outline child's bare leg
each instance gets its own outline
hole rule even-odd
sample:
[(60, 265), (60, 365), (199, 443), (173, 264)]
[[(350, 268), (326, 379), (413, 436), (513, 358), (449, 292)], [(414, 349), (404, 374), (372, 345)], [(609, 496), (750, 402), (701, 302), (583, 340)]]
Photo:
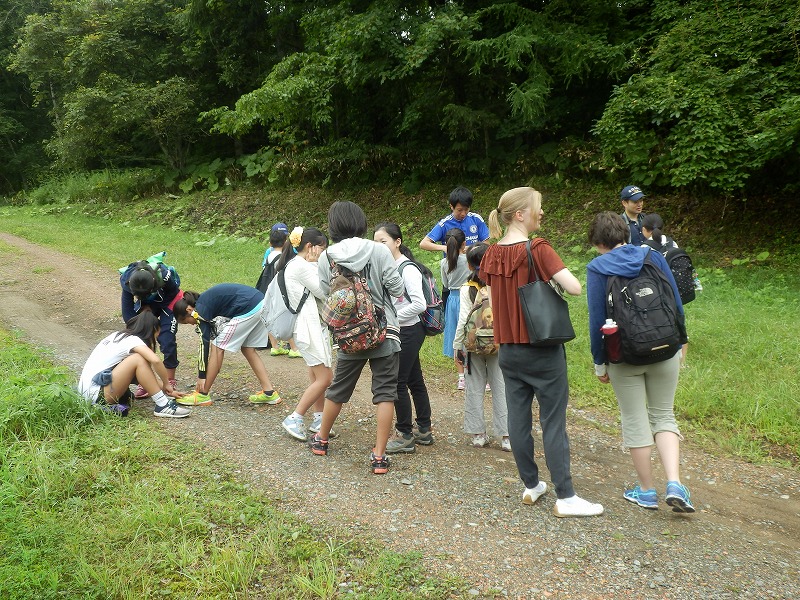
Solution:
[(250, 347), (242, 347), (241, 351), (259, 381), (263, 391), (275, 390), (274, 389), (263, 362), (255, 349)]
[(135, 378), (138, 382), (151, 396), (161, 391), (161, 387), (149, 363), (143, 356), (134, 353), (130, 355), (112, 369), (112, 382), (103, 389), (104, 397), (108, 403), (116, 403)]
[(330, 432), (336, 419), (339, 415), (342, 409), (342, 404), (334, 402), (326, 398), (324, 403), (324, 407), (321, 425), (318, 435), (321, 439), (326, 440), (329, 438)]
[(377, 427), (375, 448), (374, 453), (379, 456), (385, 454), (386, 447), (391, 431), (392, 424), (394, 416), (394, 402), (381, 402), (376, 405), (377, 419)]
[(324, 395), (333, 378), (333, 374), (331, 369), (322, 364), (309, 367), (309, 377), (311, 382), (302, 395), (295, 409), (298, 414), (304, 415), (313, 404), (319, 413), (324, 411)]

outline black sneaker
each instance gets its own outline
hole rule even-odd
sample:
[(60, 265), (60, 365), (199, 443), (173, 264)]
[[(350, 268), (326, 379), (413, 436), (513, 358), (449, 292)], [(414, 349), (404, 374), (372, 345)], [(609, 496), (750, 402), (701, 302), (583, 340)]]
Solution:
[(434, 442), (434, 438), (430, 427), (425, 428), (421, 427), (413, 432), (415, 444), (426, 445), (432, 445)]
[(389, 458), (387, 455), (380, 456), (375, 454), (373, 450), (370, 456), (371, 467), (373, 474), (385, 474), (388, 472), (390, 463)]
[(328, 455), (328, 450), (329, 444), (328, 440), (322, 440), (319, 435), (315, 433), (309, 439), (309, 446), (312, 452), (316, 455)]

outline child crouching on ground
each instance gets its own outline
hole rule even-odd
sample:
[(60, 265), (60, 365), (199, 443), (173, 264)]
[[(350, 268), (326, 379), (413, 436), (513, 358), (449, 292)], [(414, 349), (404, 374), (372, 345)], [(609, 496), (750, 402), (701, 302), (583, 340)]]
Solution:
[(132, 398), (129, 386), (133, 383), (140, 384), (155, 403), (154, 416), (172, 418), (186, 418), (192, 411), (176, 405), (173, 397), (183, 396), (174, 389), (162, 360), (153, 350), (160, 331), (159, 317), (150, 311), (143, 311), (126, 322), (126, 328), (108, 335), (94, 348), (84, 367), (77, 388), (87, 401), (124, 416), (128, 414)]

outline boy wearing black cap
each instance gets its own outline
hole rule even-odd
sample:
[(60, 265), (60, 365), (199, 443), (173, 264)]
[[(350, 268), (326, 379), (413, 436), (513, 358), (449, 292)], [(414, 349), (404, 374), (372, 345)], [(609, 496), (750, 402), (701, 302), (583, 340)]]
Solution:
[(630, 231), (630, 236), (629, 243), (639, 246), (645, 242), (645, 238), (641, 231), (641, 227), (644, 215), (642, 213), (644, 195), (638, 186), (626, 186), (621, 191), (620, 196), (624, 211), (620, 214), (628, 226)]

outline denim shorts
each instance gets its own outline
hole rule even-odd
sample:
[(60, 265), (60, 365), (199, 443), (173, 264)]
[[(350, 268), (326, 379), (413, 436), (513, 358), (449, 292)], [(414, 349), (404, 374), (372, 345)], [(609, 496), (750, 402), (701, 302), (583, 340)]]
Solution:
[(98, 385), (102, 388), (110, 384), (112, 380), (112, 368), (108, 368), (98, 373), (92, 377), (92, 383)]
[[(107, 403), (104, 393), (104, 388), (112, 383), (112, 368), (108, 368), (96, 374), (92, 379), (92, 383), (100, 386), (100, 389), (94, 403), (103, 405)], [(130, 405), (133, 399), (133, 395), (130, 390), (130, 388), (126, 388), (124, 392), (116, 402), (122, 405)]]

